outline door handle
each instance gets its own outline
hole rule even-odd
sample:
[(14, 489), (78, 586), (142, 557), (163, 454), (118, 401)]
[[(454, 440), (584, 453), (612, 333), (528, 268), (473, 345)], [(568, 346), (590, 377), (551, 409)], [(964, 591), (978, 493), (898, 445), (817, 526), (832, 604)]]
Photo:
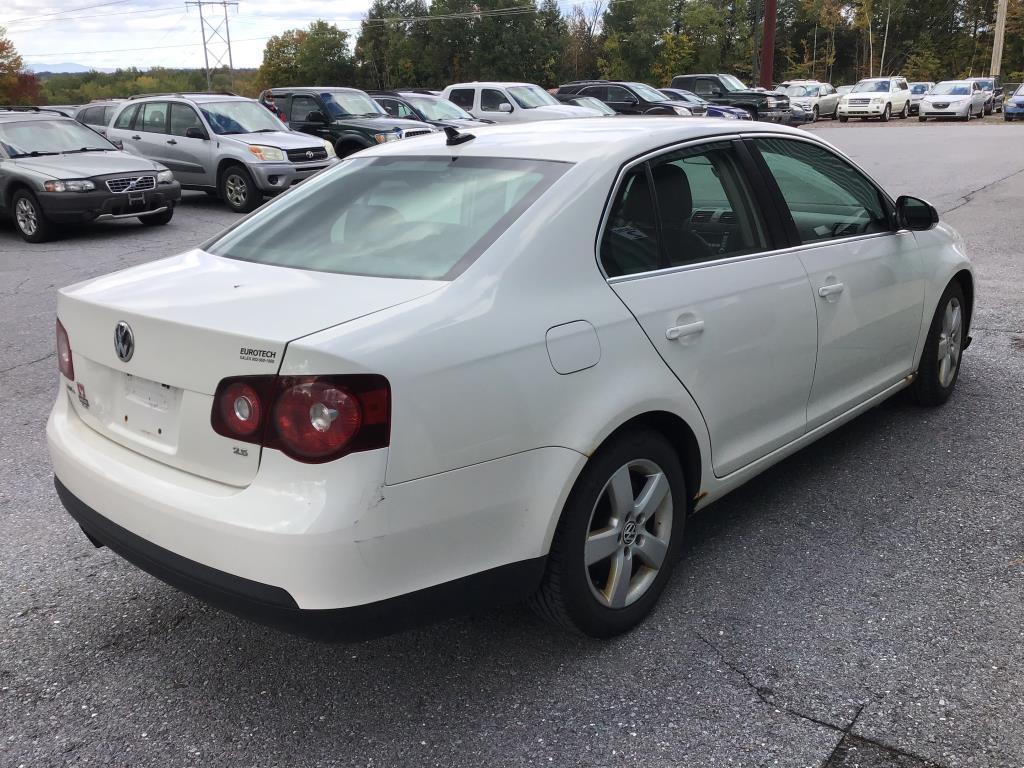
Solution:
[(827, 298), (831, 296), (841, 294), (844, 289), (844, 283), (835, 283), (833, 284), (824, 285), (818, 288), (818, 295), (823, 298)]
[(174, 139), (170, 139), (172, 140), (168, 140), (166, 143), (170, 145), (176, 145), (178, 142)]
[(666, 339), (671, 340), (677, 340), (681, 338), (699, 334), (703, 332), (704, 328), (704, 320), (699, 320), (693, 322), (668, 328), (665, 333)]
[(133, 140), (140, 140), (141, 138), (142, 137), (138, 135), (134, 135), (130, 137)]

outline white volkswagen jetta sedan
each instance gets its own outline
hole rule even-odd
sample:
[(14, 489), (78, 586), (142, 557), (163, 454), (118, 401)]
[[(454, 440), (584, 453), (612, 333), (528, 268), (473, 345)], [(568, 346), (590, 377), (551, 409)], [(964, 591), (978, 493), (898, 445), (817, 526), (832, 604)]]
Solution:
[(60, 498), (89, 537), (171, 584), (239, 614), (320, 637), (355, 638), (497, 603), (529, 598), (543, 616), (596, 637), (627, 631), (652, 610), (680, 552), (687, 515), (905, 387), (922, 405), (942, 405), (955, 387), (974, 302), (974, 277), (960, 238), (923, 200), (891, 197), (843, 155), (815, 136), (777, 126), (646, 117), (498, 126), (473, 136), (451, 132), (363, 151), (269, 204), (196, 250), (65, 288), (58, 297), (60, 391), (46, 430)]

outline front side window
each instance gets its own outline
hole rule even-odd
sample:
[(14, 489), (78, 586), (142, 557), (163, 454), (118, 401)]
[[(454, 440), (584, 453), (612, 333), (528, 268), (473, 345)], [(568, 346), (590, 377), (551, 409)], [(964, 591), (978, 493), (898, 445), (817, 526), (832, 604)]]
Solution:
[(314, 97), (306, 95), (294, 95), (291, 100), (290, 110), (290, 123), (307, 123), (310, 113), (320, 111), (320, 107), (317, 101)]
[(580, 93), (585, 96), (595, 98), (603, 102), (609, 101), (609, 89), (605, 86), (589, 86), (583, 89)]
[[(607, 101), (615, 103), (628, 104), (635, 104), (637, 101), (628, 90), (620, 86), (609, 86), (607, 90)], [(665, 100), (665, 96), (660, 96), (659, 100)]]
[(697, 79), (695, 87), (695, 94), (702, 96), (706, 96), (713, 95), (717, 87), (717, 83), (708, 79)]
[(779, 188), (803, 244), (847, 237), (891, 231), (891, 211), (888, 203), (871, 181), (840, 157), (823, 147), (803, 141), (771, 138), (754, 140)]
[(123, 110), (118, 116), (114, 127), (120, 129), (130, 129), (133, 123), (136, 114), (139, 110), (139, 105), (131, 105)]
[(162, 134), (167, 132), (167, 118), (168, 104), (164, 102), (150, 102), (142, 105), (141, 125), (138, 129), (145, 132), (158, 133)]
[(508, 100), (500, 90), (484, 88), (481, 92), (481, 111), (490, 112), (497, 112), (502, 111), (500, 108), (502, 104), (509, 104)]
[(451, 280), (467, 268), (571, 166), (563, 162), (466, 157), (398, 157), (352, 158), (309, 181), (216, 240), (207, 250), (215, 255), (266, 264), (336, 273), (412, 279)]
[(473, 89), (453, 89), (450, 93), (449, 100), (458, 106), (464, 109), (468, 110), (473, 109), (475, 92)]
[(198, 115), (194, 109), (187, 104), (177, 103), (170, 104), (170, 134), (176, 136), (185, 137), (188, 129), (193, 128), (201, 130), (205, 133), (204, 129)]

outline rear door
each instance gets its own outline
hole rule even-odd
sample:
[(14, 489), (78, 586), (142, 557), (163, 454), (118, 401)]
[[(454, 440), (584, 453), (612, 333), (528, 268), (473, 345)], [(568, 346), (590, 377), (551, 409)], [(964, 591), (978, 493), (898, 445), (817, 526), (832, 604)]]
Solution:
[(821, 144), (789, 137), (766, 137), (752, 140), (779, 192), (782, 215), (810, 281), (817, 313), (818, 337), (817, 364), (807, 410), (808, 429), (816, 428), (911, 374), (922, 320), (925, 285), (919, 250), (913, 232), (897, 229), (892, 204), (874, 183), (844, 159)]
[(797, 254), (771, 251), (779, 232), (761, 212), (767, 202), (748, 184), (748, 162), (738, 141), (718, 141), (678, 148), (628, 170), (621, 181), (602, 234), (599, 256), (612, 288), (638, 320), (655, 348), (699, 406), (711, 437), (713, 470), (718, 477), (729, 474), (804, 434), (806, 424), (806, 403), (813, 379), (816, 345), (815, 307), (807, 277)]
[(131, 142), (141, 155), (166, 165), (169, 158), (168, 131), (169, 103), (160, 101), (143, 102), (134, 122), (134, 130), (129, 133), (127, 144)]

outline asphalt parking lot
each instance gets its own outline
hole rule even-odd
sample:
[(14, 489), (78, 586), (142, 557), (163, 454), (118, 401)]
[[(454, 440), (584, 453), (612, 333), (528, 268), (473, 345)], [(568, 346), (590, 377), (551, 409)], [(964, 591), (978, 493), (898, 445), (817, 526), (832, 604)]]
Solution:
[(214, 200), (189, 192), (171, 224), (154, 231), (129, 222), (84, 228), (74, 236), (38, 247), (24, 245), (7, 222), (0, 223), (0, 744), (2, 766), (636, 766), (1019, 767), (1024, 765), (1024, 434), (1024, 273), (1019, 244), (1024, 238), (1024, 128), (989, 120), (969, 125), (896, 123), (885, 126), (821, 122), (809, 128), (848, 152), (893, 193), (925, 196), (964, 235), (978, 271), (979, 301), (957, 393), (944, 408), (926, 411), (893, 399), (783, 463), (698, 516), (690, 525), (684, 560), (649, 622), (610, 643), (585, 640), (554, 631), (522, 607), (460, 619), (371, 642), (333, 646), (307, 642), (225, 615), (156, 581), (106, 550), (94, 550), (60, 506), (54, 491), (42, 430), (55, 392), (54, 295), (59, 286), (180, 251), (236, 220)]

